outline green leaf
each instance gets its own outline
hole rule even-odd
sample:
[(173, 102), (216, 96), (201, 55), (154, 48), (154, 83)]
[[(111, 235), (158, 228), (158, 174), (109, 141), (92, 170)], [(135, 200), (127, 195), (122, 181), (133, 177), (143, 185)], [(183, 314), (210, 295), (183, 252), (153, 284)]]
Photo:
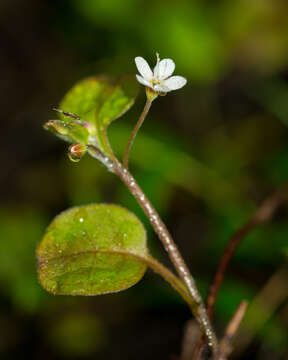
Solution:
[[(139, 87), (134, 75), (127, 75), (120, 78), (113, 78), (101, 76), (88, 78), (76, 84), (66, 95), (60, 104), (60, 109), (75, 114), (80, 117), (83, 122), (87, 121), (95, 126), (95, 130), (99, 148), (104, 152), (111, 155), (112, 151), (106, 137), (106, 130), (108, 125), (114, 120), (118, 118), (126, 112), (133, 104), (137, 95)], [(62, 114), (59, 114), (62, 120), (69, 123), (73, 122), (73, 119)]]
[(117, 292), (128, 288), (138, 282), (142, 277), (146, 270), (145, 258), (148, 254), (146, 246), (146, 233), (143, 226), (136, 216), (124, 208), (116, 205), (98, 204), (92, 204), (85, 206), (72, 208), (62, 213), (54, 219), (48, 228), (37, 250), (38, 264), (38, 274), (41, 285), (48, 291), (54, 294), (87, 295), (94, 295)]
[(88, 144), (88, 140), (89, 134), (88, 130), (85, 128), (80, 124), (75, 122), (67, 123), (63, 121), (59, 120), (49, 120), (44, 126), (45, 129), (50, 131), (63, 140), (70, 143), (77, 142), (86, 145)]
[(70, 125), (70, 132), (69, 134), (73, 140), (74, 143), (74, 141), (79, 142), (86, 145), (88, 144), (88, 140), (89, 134), (88, 130), (81, 125), (77, 123), (73, 123), (71, 124)]

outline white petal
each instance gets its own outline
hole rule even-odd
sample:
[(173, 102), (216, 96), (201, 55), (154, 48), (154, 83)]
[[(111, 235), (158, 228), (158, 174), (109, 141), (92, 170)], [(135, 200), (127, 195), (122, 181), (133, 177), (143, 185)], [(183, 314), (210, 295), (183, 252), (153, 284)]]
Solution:
[(136, 79), (137, 77), (138, 82), (145, 86), (147, 86), (153, 88), (151, 84), (148, 80), (146, 80), (142, 77), (140, 75), (136, 74)]
[(173, 60), (171, 59), (164, 59), (157, 63), (154, 69), (154, 77), (160, 80), (162, 80), (167, 78), (170, 76), (171, 76), (175, 69), (175, 64)]
[(154, 86), (154, 90), (157, 92), (167, 92), (171, 90), (167, 87), (166, 86), (157, 84), (157, 85)]
[(136, 57), (135, 60), (136, 65), (139, 72), (141, 74), (143, 78), (147, 80), (151, 80), (153, 76), (152, 70), (151, 69), (149, 65), (145, 59), (141, 57)]
[(180, 76), (172, 76), (172, 77), (164, 81), (163, 84), (165, 86), (170, 89), (168, 91), (175, 90), (182, 88), (187, 82), (187, 81), (184, 77)]

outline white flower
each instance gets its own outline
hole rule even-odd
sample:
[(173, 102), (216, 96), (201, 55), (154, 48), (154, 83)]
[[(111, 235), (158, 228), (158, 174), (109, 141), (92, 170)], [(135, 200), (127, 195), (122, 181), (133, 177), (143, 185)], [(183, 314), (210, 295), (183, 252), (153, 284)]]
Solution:
[(157, 54), (157, 63), (155, 67), (153, 72), (145, 59), (141, 57), (136, 57), (135, 60), (136, 65), (139, 72), (142, 76), (136, 75), (138, 82), (145, 86), (152, 88), (156, 92), (164, 92), (164, 93), (182, 88), (187, 82), (185, 78), (181, 76), (171, 76), (175, 69), (175, 62), (171, 59), (163, 59), (160, 61), (159, 55)]

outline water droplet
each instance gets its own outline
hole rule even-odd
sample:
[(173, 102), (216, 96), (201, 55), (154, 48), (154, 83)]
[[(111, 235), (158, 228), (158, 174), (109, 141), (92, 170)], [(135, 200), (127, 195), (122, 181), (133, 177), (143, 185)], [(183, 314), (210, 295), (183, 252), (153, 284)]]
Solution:
[(77, 157), (73, 156), (73, 154), (69, 153), (68, 154), (69, 159), (73, 162), (79, 162), (81, 159)]
[(87, 220), (87, 212), (85, 208), (81, 207), (80, 208), (79, 207), (75, 213), (74, 218), (74, 220), (75, 222), (84, 223), (86, 217)]
[(87, 150), (87, 147), (84, 145), (79, 143), (75, 143), (71, 145), (70, 144), (68, 151), (68, 156), (71, 161), (75, 162), (79, 162), (80, 160), (85, 154)]

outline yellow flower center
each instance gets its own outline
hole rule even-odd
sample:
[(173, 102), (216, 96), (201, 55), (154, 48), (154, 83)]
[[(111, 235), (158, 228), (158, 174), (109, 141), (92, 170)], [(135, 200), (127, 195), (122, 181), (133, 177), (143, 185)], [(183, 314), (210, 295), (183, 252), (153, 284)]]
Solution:
[(150, 82), (152, 86), (159, 85), (163, 85), (163, 82), (159, 81), (161, 80), (155, 79), (151, 79)]

